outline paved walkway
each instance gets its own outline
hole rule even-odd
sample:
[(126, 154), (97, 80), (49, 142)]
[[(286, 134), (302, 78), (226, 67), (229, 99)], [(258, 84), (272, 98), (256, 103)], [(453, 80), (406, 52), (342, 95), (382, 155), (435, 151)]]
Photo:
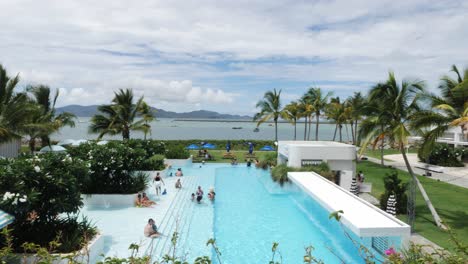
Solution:
[[(445, 182), (462, 187), (468, 188), (468, 167), (443, 167), (443, 173), (432, 172), (431, 178)], [(407, 167), (406, 166), (402, 154), (394, 154), (392, 155), (385, 155), (384, 158), (385, 159), (384, 164), (392, 166), (402, 170), (407, 171)], [(425, 167), (426, 163), (419, 162), (417, 154), (408, 154), (408, 159), (415, 173), (421, 175), (425, 174), (426, 171), (416, 167)], [(369, 157), (368, 156), (368, 160), (380, 164), (380, 159)]]

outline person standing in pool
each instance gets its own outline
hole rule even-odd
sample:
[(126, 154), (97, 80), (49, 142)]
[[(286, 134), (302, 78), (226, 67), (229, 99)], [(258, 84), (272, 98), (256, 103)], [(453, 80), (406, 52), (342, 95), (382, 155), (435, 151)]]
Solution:
[(196, 194), (196, 199), (198, 203), (201, 203), (201, 201), (203, 197), (203, 191), (201, 187), (202, 186), (198, 186), (198, 188)]
[(162, 235), (158, 232), (157, 227), (154, 220), (151, 217), (148, 221), (148, 222), (144, 229), (144, 235), (147, 237), (156, 238)]
[(183, 176), (183, 174), (181, 168), (178, 168), (176, 173), (175, 176), (180, 176), (178, 177)]
[(156, 195), (158, 195), (158, 197), (161, 192), (161, 184), (162, 184), (166, 185), (165, 184), (159, 172), (157, 172), (157, 173), (153, 180), (154, 180), (156, 192)]

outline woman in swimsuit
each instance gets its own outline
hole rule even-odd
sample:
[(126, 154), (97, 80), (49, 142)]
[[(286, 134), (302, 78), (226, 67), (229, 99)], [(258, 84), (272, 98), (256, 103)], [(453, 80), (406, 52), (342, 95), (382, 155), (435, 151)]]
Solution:
[(156, 193), (156, 195), (159, 195), (161, 192), (161, 184), (162, 184), (166, 185), (165, 184), (161, 176), (160, 175), (159, 171), (156, 176), (154, 178)]

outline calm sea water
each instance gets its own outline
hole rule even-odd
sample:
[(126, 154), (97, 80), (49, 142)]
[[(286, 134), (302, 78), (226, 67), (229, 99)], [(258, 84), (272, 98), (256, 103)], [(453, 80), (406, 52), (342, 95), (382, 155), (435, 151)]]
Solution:
[[(253, 132), (257, 123), (249, 122), (234, 122), (218, 121), (214, 122), (196, 121), (180, 121), (172, 119), (161, 118), (151, 123), (151, 134), (146, 137), (152, 139), (170, 140), (201, 139), (274, 139), (275, 130), (273, 124), (262, 124), (259, 128), (260, 132)], [(85, 118), (81, 117), (74, 128), (67, 127), (60, 129), (62, 130), (51, 137), (55, 140), (72, 139), (97, 139), (97, 134), (88, 133), (89, 122), (90, 118)], [(281, 140), (292, 140), (294, 137), (294, 128), (291, 124), (285, 123), (278, 123), (278, 138)], [(335, 128), (335, 124), (320, 124), (319, 129), (319, 140), (332, 140)], [(300, 140), (304, 138), (304, 124), (298, 124), (297, 129), (297, 139)], [(342, 133), (344, 142), (351, 140), (351, 132), (348, 128), (348, 134), (343, 126)], [(131, 131), (131, 138), (144, 138), (143, 132), (135, 132)], [(312, 124), (311, 139), (315, 139), (315, 124)], [(104, 136), (104, 139), (121, 139), (120, 135), (116, 136)], [(233, 129), (233, 127), (240, 127), (243, 129)]]

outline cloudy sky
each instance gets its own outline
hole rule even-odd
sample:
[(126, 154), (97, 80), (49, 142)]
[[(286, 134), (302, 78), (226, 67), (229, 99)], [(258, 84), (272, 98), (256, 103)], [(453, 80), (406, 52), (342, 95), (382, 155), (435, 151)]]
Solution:
[(366, 92), (373, 83), (385, 79), (388, 71), (393, 69), (399, 78), (418, 78), (427, 81), (428, 88), (435, 90), (437, 80), (455, 64), (463, 68), (468, 66), (468, 1), (421, 0), (299, 1), (266, 0), (256, 1), (203, 1), (156, 1), (86, 0), (74, 1), (0, 0), (0, 62), (12, 74), (21, 73), (22, 85), (40, 83), (62, 90), (58, 105), (78, 104), (85, 105), (108, 103), (113, 96), (113, 92), (120, 88), (133, 88), (137, 95), (144, 95), (147, 102), (156, 107), (179, 112), (200, 109), (213, 110), (224, 113), (252, 114), (255, 110), (255, 104), (266, 91), (275, 88), (283, 90), (283, 104), (297, 98), (313, 85), (334, 92), (335, 96), (346, 97), (357, 91)]

